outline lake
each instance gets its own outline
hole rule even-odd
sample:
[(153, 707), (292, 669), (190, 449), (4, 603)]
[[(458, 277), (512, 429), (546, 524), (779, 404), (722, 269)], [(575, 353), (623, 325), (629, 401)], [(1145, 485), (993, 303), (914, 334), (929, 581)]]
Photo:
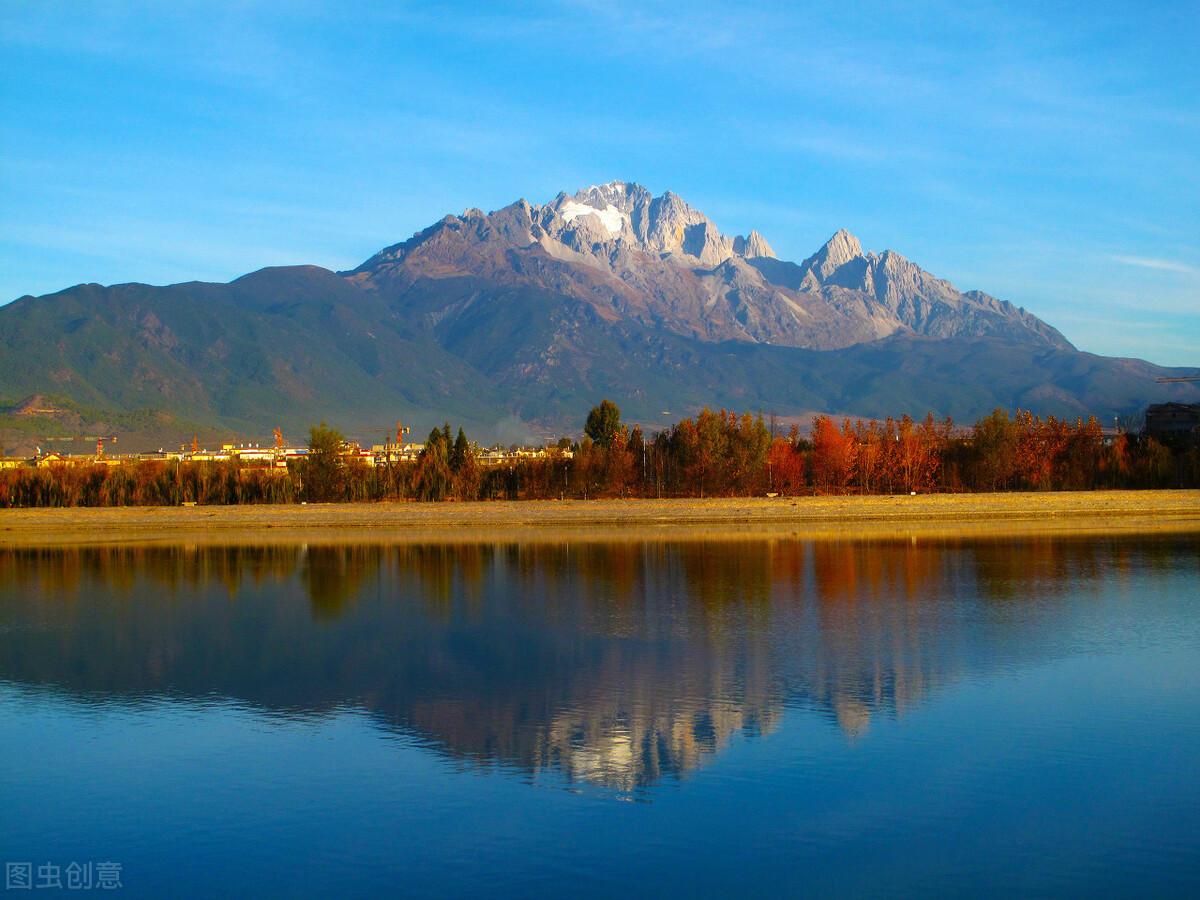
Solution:
[(118, 878), (128, 896), (388, 895), (461, 896), (1063, 895), (1200, 895), (1200, 535), (993, 539), (638, 541), (357, 545), (165, 546), (0, 551), (0, 855), (17, 877), (87, 872)]

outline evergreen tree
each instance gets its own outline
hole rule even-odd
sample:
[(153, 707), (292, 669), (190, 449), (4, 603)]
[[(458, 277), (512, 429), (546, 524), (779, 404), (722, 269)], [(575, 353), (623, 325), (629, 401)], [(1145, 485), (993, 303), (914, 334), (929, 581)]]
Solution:
[(466, 463), (471, 451), (468, 441), (462, 428), (460, 427), (450, 453), (450, 468), (456, 474), (461, 472)]
[(585, 424), (585, 433), (599, 448), (608, 449), (612, 444), (614, 439), (622, 430), (620, 409), (613, 403), (606, 399), (590, 411)]

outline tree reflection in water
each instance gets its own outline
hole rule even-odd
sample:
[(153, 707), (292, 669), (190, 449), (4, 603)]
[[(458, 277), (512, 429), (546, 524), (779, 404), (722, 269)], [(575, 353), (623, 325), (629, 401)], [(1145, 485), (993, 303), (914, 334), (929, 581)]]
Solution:
[(295, 717), (322, 715), (349, 705), (366, 710), (383, 726), (411, 733), (451, 757), (482, 766), (498, 765), (631, 791), (700, 766), (736, 735), (769, 733), (789, 706), (817, 710), (854, 739), (863, 736), (877, 716), (900, 716), (941, 684), (978, 670), (1061, 653), (1079, 610), (1104, 580), (1198, 564), (1195, 538), (1121, 539), (1043, 538), (960, 542), (939, 540), (812, 541), (777, 539), (694, 542), (641, 541), (359, 545), (139, 546), (0, 551), (0, 679), (42, 686), (96, 702), (166, 696), (188, 700), (216, 696)]

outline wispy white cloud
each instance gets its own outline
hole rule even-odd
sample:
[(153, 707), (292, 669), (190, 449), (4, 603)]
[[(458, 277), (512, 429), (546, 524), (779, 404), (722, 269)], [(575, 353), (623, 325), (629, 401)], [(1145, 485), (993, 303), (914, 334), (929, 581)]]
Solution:
[(1172, 260), (1149, 257), (1115, 255), (1110, 258), (1116, 262), (1126, 265), (1155, 270), (1187, 274), (1200, 274), (1200, 269), (1182, 262)]

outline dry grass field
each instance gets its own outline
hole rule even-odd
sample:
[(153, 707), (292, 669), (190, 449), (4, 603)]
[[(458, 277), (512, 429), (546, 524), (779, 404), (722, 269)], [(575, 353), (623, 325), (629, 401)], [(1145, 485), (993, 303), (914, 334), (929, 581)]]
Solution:
[(1103, 491), (1071, 493), (1024, 493), (905, 496), (493, 502), (465, 503), (402, 503), (269, 506), (30, 509), (0, 511), (0, 546), (33, 546), (161, 541), (218, 543), (278, 541), (329, 542), (522, 539), (539, 540), (654, 537), (677, 539), (775, 536), (828, 537), (934, 535), (954, 536), (1025, 534), (1052, 532), (1200, 532), (1200, 491)]

